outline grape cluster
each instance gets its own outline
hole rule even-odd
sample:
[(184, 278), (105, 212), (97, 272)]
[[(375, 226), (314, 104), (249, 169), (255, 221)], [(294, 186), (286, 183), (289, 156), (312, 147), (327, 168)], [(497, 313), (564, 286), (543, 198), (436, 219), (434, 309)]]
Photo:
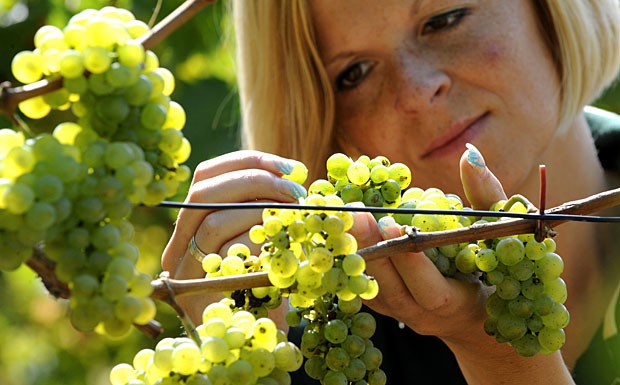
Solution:
[(203, 385), (220, 384), (253, 385), (290, 384), (291, 379), (289, 373), (301, 367), (303, 359), (300, 349), (286, 339), (285, 333), (279, 330), (270, 318), (257, 318), (250, 312), (236, 308), (234, 301), (224, 299), (206, 307), (203, 313), (203, 323), (197, 328), (200, 342), (186, 337), (166, 338), (160, 341), (154, 349), (144, 349), (137, 353), (132, 364), (119, 364), (112, 369), (110, 375), (111, 385), (159, 385), (170, 384)]
[[(485, 284), (497, 288), (485, 305), (489, 316), (485, 324), (485, 331), (496, 338), (498, 342), (506, 342), (513, 346), (518, 353), (524, 356), (553, 352), (561, 348), (565, 341), (563, 328), (567, 326), (570, 316), (564, 304), (567, 298), (566, 285), (560, 276), (563, 270), (563, 261), (555, 251), (555, 242), (549, 237), (538, 243), (533, 234), (523, 234), (516, 236), (490, 239), (469, 243), (447, 245), (425, 250), (427, 256), (445, 276), (453, 276), (457, 273), (476, 274)], [(439, 215), (423, 213), (405, 213), (375, 214), (376, 219), (389, 214), (398, 224), (415, 227), (418, 231), (427, 232), (448, 230), (501, 220), (496, 217), (475, 218), (461, 213), (468, 210), (456, 194), (446, 194), (438, 188), (422, 189), (418, 187), (407, 188), (411, 179), (411, 172), (403, 165), (391, 163), (383, 156), (371, 159), (364, 155), (355, 161), (343, 154), (334, 154), (327, 160), (328, 180), (315, 181), (309, 188), (309, 192), (335, 193), (348, 203), (358, 201), (368, 206), (391, 207), (426, 210), (461, 210), (458, 215)], [(490, 210), (525, 213), (532, 205), (524, 198), (518, 195), (506, 201), (496, 202)]]
[(180, 183), (189, 179), (191, 172), (183, 163), (189, 157), (190, 145), (181, 131), (185, 123), (185, 114), (181, 106), (170, 99), (175, 80), (167, 69), (160, 68), (155, 54), (144, 49), (135, 39), (149, 31), (147, 25), (135, 19), (129, 11), (112, 7), (99, 10), (88, 10), (73, 16), (64, 30), (51, 26), (40, 27), (34, 38), (35, 50), (18, 53), (12, 63), (12, 71), (17, 80), (28, 83), (44, 78), (50, 80), (62, 78), (62, 89), (20, 103), (19, 108), (28, 118), (41, 119), (53, 109), (72, 111), (73, 120), (58, 124), (51, 134), (46, 133), (30, 138), (10, 129), (0, 130), (0, 266), (5, 271), (15, 269), (32, 255), (33, 246), (44, 247), (46, 255), (54, 262), (56, 277), (68, 284), (71, 291), (71, 321), (77, 329), (86, 331), (96, 330), (111, 336), (122, 336), (129, 331), (132, 323), (145, 324), (155, 316), (155, 306), (151, 298), (151, 278), (137, 270), (138, 249), (132, 242), (134, 230), (129, 218), (134, 206), (139, 204), (154, 205), (176, 194)]

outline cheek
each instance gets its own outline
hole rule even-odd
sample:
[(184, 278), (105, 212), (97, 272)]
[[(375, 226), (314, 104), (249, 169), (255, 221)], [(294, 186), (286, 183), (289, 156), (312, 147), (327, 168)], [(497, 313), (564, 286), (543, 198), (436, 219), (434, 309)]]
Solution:
[(498, 42), (490, 42), (484, 45), (483, 44), (483, 49), (481, 53), (483, 61), (488, 65), (494, 66), (506, 59), (506, 47), (502, 44)]

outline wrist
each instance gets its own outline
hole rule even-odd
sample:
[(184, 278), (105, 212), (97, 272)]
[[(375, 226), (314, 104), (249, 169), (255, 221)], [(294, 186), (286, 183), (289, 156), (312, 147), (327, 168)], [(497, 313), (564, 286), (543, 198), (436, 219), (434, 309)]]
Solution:
[(546, 355), (540, 353), (532, 357), (524, 357), (520, 355), (509, 344), (499, 343), (489, 336), (483, 333), (477, 339), (477, 343), (445, 342), (453, 352), (466, 379), (469, 384), (525, 384), (529, 385), (540, 384), (549, 385), (558, 384), (570, 384), (574, 383), (559, 351)]

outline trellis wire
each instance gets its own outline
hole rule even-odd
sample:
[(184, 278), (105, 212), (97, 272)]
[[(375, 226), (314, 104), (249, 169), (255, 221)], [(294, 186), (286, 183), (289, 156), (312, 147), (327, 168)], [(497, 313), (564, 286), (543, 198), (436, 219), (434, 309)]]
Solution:
[(243, 203), (195, 203), (166, 201), (162, 201), (158, 207), (212, 210), (267, 209), (265, 208), (286, 209), (311, 210), (385, 213), (447, 215), (457, 215), (483, 217), (504, 217), (537, 220), (556, 220), (590, 222), (617, 223), (620, 222), (620, 216), (602, 216), (544, 213), (525, 213), (479, 210), (450, 210), (428, 209), (402, 208), (375, 207), (365, 206), (328, 206), (306, 205), (290, 203), (249, 202)]

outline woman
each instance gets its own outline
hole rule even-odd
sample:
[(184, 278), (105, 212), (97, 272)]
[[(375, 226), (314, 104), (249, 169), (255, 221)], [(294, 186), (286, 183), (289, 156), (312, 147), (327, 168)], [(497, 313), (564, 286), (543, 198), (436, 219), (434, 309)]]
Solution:
[[(337, 150), (352, 155), (382, 155), (412, 167), (415, 186), (436, 187), (467, 197), (473, 207), (483, 209), (506, 194), (520, 193), (532, 198), (538, 197), (538, 164), (548, 165), (549, 206), (607, 190), (616, 183), (603, 170), (582, 109), (614, 79), (620, 60), (617, 47), (620, 17), (616, 0), (578, 1), (483, 0), (473, 1), (402, 1), (316, 0), (312, 1), (256, 2), (238, 1), (234, 6), (245, 147), (304, 161), (314, 173), (310, 181), (322, 176), (326, 157)], [(561, 226), (556, 242), (565, 262), (564, 278), (569, 288), (568, 308), (572, 316), (563, 353), (524, 359), (482, 333), (483, 303), (488, 294), (482, 286), (443, 278), (422, 254), (406, 254), (368, 264), (381, 286), (380, 297), (368, 304), (382, 315), (380, 332), (400, 340), (385, 343), (383, 351), (397, 350), (406, 367), (387, 370), (391, 383), (403, 383), (419, 358), (417, 340), (427, 344), (423, 356), (445, 350), (417, 370), (432, 370), (428, 380), (446, 384), (466, 380), (471, 383), (570, 382), (570, 371), (596, 332), (617, 282), (616, 270), (607, 265), (614, 246), (594, 225), (573, 223)], [(187, 200), (197, 202), (223, 202), (264, 200), (290, 202), (303, 193), (298, 187), (277, 177), (284, 159), (271, 155), (241, 152), (206, 161), (198, 168)], [(192, 235), (201, 251), (219, 251), (236, 241), (247, 241), (247, 229), (261, 220), (258, 212), (180, 212), (175, 231), (164, 255), (163, 266), (179, 279), (201, 277), (200, 267), (185, 251)], [(362, 247), (395, 235), (396, 226), (380, 229), (369, 215), (357, 215), (354, 231)], [(461, 156), (467, 142), (474, 143), (502, 182), (503, 188), (488, 169), (475, 147)], [(407, 326), (399, 335), (417, 344), (403, 349), (394, 318)], [(440, 337), (428, 342), (414, 332)], [(186, 305), (200, 313), (197, 298)], [(443, 369), (457, 364), (462, 373)], [(411, 373), (412, 378), (424, 378), (422, 373)]]

